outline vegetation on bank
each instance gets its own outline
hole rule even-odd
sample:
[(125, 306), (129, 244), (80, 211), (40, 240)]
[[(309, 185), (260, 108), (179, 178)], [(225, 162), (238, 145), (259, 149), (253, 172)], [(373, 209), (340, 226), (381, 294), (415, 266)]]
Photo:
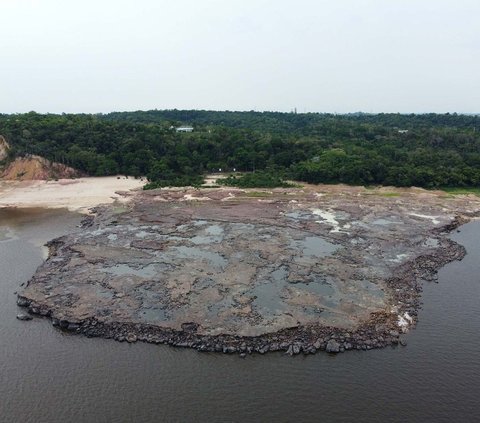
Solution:
[[(124, 174), (136, 177), (146, 176), (149, 181), (148, 188), (178, 185), (201, 185), (203, 174), (214, 171), (231, 172), (255, 172), (255, 176), (239, 181), (231, 179), (230, 184), (283, 183), (283, 179), (275, 181), (264, 179), (265, 175), (282, 175), (282, 178), (313, 183), (342, 183), (360, 185), (418, 186), (428, 188), (450, 187), (475, 188), (480, 185), (480, 117), (451, 114), (402, 115), (398, 114), (355, 114), (351, 115), (238, 112), (156, 110), (154, 111), (115, 113), (105, 115), (67, 114), (60, 115), (32, 113), (0, 116), (0, 134), (4, 135), (10, 145), (8, 160), (28, 154), (34, 154), (67, 165), (87, 174), (96, 176)], [(183, 124), (193, 125), (194, 129), (192, 133), (178, 133), (174, 128)]]
[(440, 189), (452, 195), (468, 195), (472, 194), (480, 197), (480, 187), (457, 188), (453, 187), (444, 187)]
[(286, 188), (295, 186), (294, 184), (284, 181), (281, 176), (268, 172), (259, 171), (254, 173), (248, 173), (240, 176), (230, 175), (226, 178), (220, 179), (216, 182), (220, 185), (244, 188), (274, 188), (279, 187)]
[(192, 175), (174, 175), (167, 179), (163, 178), (164, 179), (149, 180), (151, 181), (144, 185), (143, 189), (147, 190), (166, 187), (182, 187), (186, 186), (199, 187), (204, 183), (204, 179), (202, 176)]

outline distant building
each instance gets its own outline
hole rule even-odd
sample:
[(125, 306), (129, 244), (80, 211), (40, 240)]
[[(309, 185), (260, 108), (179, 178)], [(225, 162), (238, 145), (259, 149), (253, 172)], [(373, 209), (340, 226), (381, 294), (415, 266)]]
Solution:
[(400, 129), (399, 128), (398, 133), (402, 134), (406, 134), (410, 131), (404, 129)]
[(176, 128), (176, 132), (192, 132), (194, 128), (189, 126), (181, 126)]

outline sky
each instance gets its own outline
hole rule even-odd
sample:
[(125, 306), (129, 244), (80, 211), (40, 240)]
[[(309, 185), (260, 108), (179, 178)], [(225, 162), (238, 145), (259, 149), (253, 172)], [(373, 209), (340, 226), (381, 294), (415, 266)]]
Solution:
[(18, 113), (32, 111), (58, 113), (94, 113), (115, 111), (161, 109), (257, 110), (347, 113), (356, 111), (415, 113), (437, 112), (480, 113), (480, 0), (167, 0), (0, 0), (0, 113)]

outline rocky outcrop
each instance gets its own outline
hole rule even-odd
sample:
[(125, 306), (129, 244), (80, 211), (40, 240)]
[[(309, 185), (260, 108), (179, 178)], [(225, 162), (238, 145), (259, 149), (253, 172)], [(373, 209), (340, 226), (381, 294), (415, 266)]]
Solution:
[(471, 198), (443, 199), (435, 195), (406, 195), (396, 199), (368, 194), (361, 196), (349, 194), (324, 196), (304, 190), (275, 190), (252, 198), (247, 190), (162, 190), (141, 192), (123, 212), (111, 207), (97, 207), (95, 218), (89, 217), (77, 231), (50, 242), (50, 256), (18, 296), (18, 305), (26, 307), (30, 313), (50, 317), (55, 326), (72, 332), (130, 342), (142, 341), (215, 352), (247, 354), (283, 351), (289, 355), (312, 354), (320, 351), (339, 353), (350, 350), (368, 350), (406, 343), (402, 335), (416, 325), (423, 280), (434, 280), (437, 270), (450, 261), (462, 259), (466, 250), (445, 236), (462, 223), (480, 212), (480, 201)]

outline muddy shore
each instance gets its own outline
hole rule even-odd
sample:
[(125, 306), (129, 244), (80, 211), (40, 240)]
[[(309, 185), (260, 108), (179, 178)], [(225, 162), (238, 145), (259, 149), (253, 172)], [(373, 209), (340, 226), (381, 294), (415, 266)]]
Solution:
[(247, 354), (253, 352), (284, 351), (291, 355), (318, 351), (341, 352), (352, 349), (372, 349), (405, 342), (403, 335), (416, 324), (422, 284), (435, 279), (436, 271), (450, 261), (463, 259), (465, 249), (447, 238), (448, 233), (479, 214), (480, 206), (478, 199), (413, 190), (383, 191), (346, 187), (301, 189), (253, 190), (218, 189), (198, 190), (160, 190), (138, 193), (131, 203), (96, 208), (94, 216), (85, 219), (79, 231), (49, 242), (50, 256), (18, 296), (18, 304), (33, 314), (50, 317), (53, 325), (72, 332), (130, 342), (142, 341), (194, 348), (203, 351)]

